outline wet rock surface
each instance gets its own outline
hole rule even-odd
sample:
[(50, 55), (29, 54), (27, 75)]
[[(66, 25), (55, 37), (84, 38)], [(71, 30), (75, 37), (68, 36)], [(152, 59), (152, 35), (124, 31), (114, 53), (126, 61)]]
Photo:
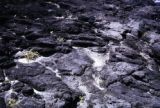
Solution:
[[(0, 2), (0, 85), (0, 108), (160, 108), (160, 73), (159, 69), (160, 59), (160, 7), (155, 5), (152, 0), (49, 0), (5, 0)], [(35, 54), (32, 52), (36, 52), (34, 59), (26, 59), (30, 57), (26, 54)]]

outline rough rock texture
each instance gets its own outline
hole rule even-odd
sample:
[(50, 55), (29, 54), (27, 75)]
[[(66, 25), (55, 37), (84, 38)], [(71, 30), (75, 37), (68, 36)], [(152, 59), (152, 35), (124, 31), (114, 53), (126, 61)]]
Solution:
[[(160, 6), (155, 5), (152, 0), (4, 0), (0, 2), (0, 108), (160, 108), (160, 68)], [(33, 60), (27, 60), (24, 55), (24, 51), (36, 51), (39, 53), (39, 57)]]

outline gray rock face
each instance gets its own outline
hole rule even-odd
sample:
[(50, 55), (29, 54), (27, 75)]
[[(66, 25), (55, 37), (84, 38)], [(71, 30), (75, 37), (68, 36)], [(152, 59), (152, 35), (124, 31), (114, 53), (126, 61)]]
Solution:
[(116, 63), (110, 63), (109, 65), (105, 66), (103, 70), (100, 72), (101, 76), (101, 79), (105, 80), (106, 86), (107, 86), (113, 83), (118, 81), (122, 78), (127, 76), (128, 75), (132, 74), (132, 73), (140, 68), (138, 65), (131, 64), (123, 62), (120, 62)]
[(160, 45), (160, 43), (155, 43), (151, 46), (152, 48), (152, 50), (155, 57), (159, 58)]
[(160, 41), (160, 37), (159, 34), (158, 34), (154, 32), (146, 32), (143, 37), (144, 40), (150, 43), (160, 42), (158, 41)]
[(29, 108), (27, 107), (32, 108), (45, 108), (45, 104), (44, 101), (42, 101), (30, 98), (25, 98), (15, 107), (18, 108)]
[[(4, 0), (0, 2), (0, 108), (160, 108), (160, 74), (159, 69), (160, 59), (160, 8), (154, 4), (153, 0), (49, 0)], [(37, 58), (30, 60), (25, 58), (27, 51), (37, 54)]]
[(76, 75), (78, 76), (84, 74), (86, 68), (90, 66), (92, 66), (90, 65), (94, 62), (86, 55), (88, 54), (84, 54), (83, 51), (75, 51), (77, 50), (74, 51), (71, 53), (67, 55), (65, 55), (62, 57), (58, 59), (57, 64), (58, 69), (61, 73), (59, 74), (66, 75), (64, 74), (69, 75)]
[[(71, 106), (71, 107), (75, 105), (74, 101), (75, 102), (78, 101), (78, 92), (73, 91), (69, 88), (68, 88), (66, 84), (62, 82), (60, 78), (56, 77), (56, 74), (52, 71), (48, 69), (44, 66), (40, 64), (36, 63), (32, 63), (34, 64), (20, 64), (16, 66), (18, 67), (9, 68), (11, 69), (6, 70), (6, 73), (9, 78), (13, 80), (17, 80), (24, 83), (29, 85), (29, 87), (23, 87), (22, 90), (23, 95), (28, 97), (29, 96), (34, 97), (34, 91), (33, 89), (37, 89), (35, 91), (41, 91), (43, 95), (43, 91), (44, 93), (44, 98), (47, 94), (49, 96), (46, 96), (50, 99), (51, 103), (46, 103), (46, 107), (52, 107), (56, 105), (56, 104), (59, 105), (59, 102), (55, 101), (59, 98), (61, 102), (60, 103), (64, 103), (62, 105), (62, 107)], [(18, 104), (18, 108), (24, 107), (43, 108), (45, 107), (45, 102), (42, 103), (42, 101), (45, 101), (41, 99), (41, 101), (39, 103), (38, 99), (37, 101), (34, 99), (27, 98), (23, 100)], [(18, 87), (14, 86), (14, 88), (22, 87), (21, 86), (21, 85), (17, 86)], [(17, 92), (16, 90), (15, 92)]]

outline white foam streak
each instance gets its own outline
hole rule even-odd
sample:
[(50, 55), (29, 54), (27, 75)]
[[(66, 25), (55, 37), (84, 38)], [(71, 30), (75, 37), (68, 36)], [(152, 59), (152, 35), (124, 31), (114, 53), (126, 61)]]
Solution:
[(86, 48), (84, 50), (89, 57), (94, 61), (93, 66), (93, 67), (97, 69), (97, 71), (101, 71), (106, 62), (107, 58), (107, 54), (100, 54), (96, 52), (92, 52), (92, 51)]

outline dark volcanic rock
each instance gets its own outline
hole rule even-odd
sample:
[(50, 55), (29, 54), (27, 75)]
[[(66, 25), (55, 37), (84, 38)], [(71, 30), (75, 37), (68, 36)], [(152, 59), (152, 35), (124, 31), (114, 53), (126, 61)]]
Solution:
[(38, 52), (40, 54), (44, 56), (48, 56), (53, 54), (57, 52), (56, 51), (54, 48), (46, 48), (36, 47), (32, 47), (33, 50)]
[(10, 83), (2, 83), (0, 86), (0, 92), (8, 91), (10, 89), (11, 85)]
[[(17, 108), (99, 108), (159, 108), (160, 94), (160, 75), (159, 71), (160, 57), (160, 8), (154, 4), (154, 0), (49, 0), (1, 0), (0, 3), (0, 72), (0, 108), (6, 108), (5, 101), (8, 107), (12, 104)], [(24, 57), (24, 53), (19, 57), (17, 53), (22, 53), (29, 50), (37, 51), (40, 57), (34, 60), (29, 60), (25, 63), (20, 57)]]
[(19, 92), (23, 89), (24, 85), (22, 82), (19, 82), (15, 83), (13, 86), (12, 84), (12, 88), (15, 92)]
[(160, 35), (154, 32), (146, 32), (142, 38), (146, 41), (150, 43), (160, 42), (158, 41), (160, 41)]
[[(21, 64), (17, 65), (17, 67), (9, 68), (11, 69), (6, 70), (6, 73), (10, 79), (14, 80), (18, 80), (29, 85), (30, 87), (24, 86), (26, 87), (20, 88), (24, 85), (20, 84), (14, 86), (15, 89), (19, 89), (18, 91), (22, 89), (22, 91), (23, 95), (27, 96), (31, 96), (33, 93), (34, 92), (32, 88), (29, 88), (32, 87), (39, 91), (43, 91), (45, 92), (49, 91), (50, 94), (49, 98), (52, 99), (61, 99), (62, 103), (65, 103), (61, 106), (65, 106), (64, 107), (68, 105), (71, 106), (71, 107), (75, 105), (78, 100), (78, 94), (77, 94), (69, 88), (68, 88), (66, 84), (62, 82), (60, 78), (57, 77), (53, 69), (52, 71), (48, 69), (44, 66), (40, 64), (36, 63), (32, 63), (34, 64), (25, 64), (27, 65)], [(57, 103), (53, 101), (52, 103), (52, 100), (50, 104), (47, 105), (53, 105), (53, 106)], [(28, 103), (25, 104), (28, 105), (32, 107), (32, 104)], [(37, 106), (37, 103), (35, 107), (36, 107), (38, 108), (42, 106)], [(33, 99), (32, 101), (37, 101)], [(29, 100), (28, 100), (29, 102), (31, 101)], [(21, 103), (20, 104), (21, 106)], [(33, 105), (34, 107), (34, 104)]]
[(95, 46), (99, 46), (99, 43), (90, 41), (76, 40), (74, 40), (70, 43), (74, 46), (83, 47), (90, 47)]
[(14, 61), (12, 60), (14, 59), (9, 59), (9, 57), (4, 57), (0, 58), (1, 63), (0, 61), (0, 66), (2, 69), (11, 67), (16, 65)]
[(22, 99), (22, 101), (15, 107), (22, 108), (45, 108), (45, 102), (41, 100), (30, 98), (26, 98)]
[(78, 76), (83, 74), (85, 70), (88, 66), (91, 66), (92, 62), (92, 60), (85, 54), (81, 51), (78, 51), (74, 50), (74, 51), (67, 55), (62, 56), (57, 62), (58, 69), (60, 70), (60, 74), (65, 75), (78, 75)]
[(119, 47), (115, 49), (115, 50), (125, 56), (130, 58), (135, 59), (139, 57), (140, 57), (140, 56), (137, 51), (134, 50), (130, 48), (126, 47)]
[(11, 79), (22, 79), (28, 77), (26, 76), (31, 77), (33, 77), (44, 73), (45, 72), (45, 68), (37, 63), (29, 65), (21, 64), (20, 64), (17, 66), (18, 68), (15, 67), (11, 68), (6, 71), (6, 75)]
[[(122, 97), (122, 98), (127, 100), (128, 101), (132, 104), (132, 106), (136, 108), (137, 107), (146, 107), (150, 108), (149, 107), (153, 108), (159, 99), (157, 101), (156, 97), (153, 97), (153, 96), (142, 91), (137, 89), (135, 89), (129, 90), (131, 89), (126, 86), (120, 83), (116, 83), (112, 85), (109, 87), (109, 90), (115, 93), (116, 96), (117, 94), (117, 97)], [(150, 101), (152, 100), (154, 100), (152, 104)]]
[(36, 32), (32, 32), (34, 33), (31, 33), (25, 36), (27, 38), (25, 39), (32, 40), (33, 40), (44, 37), (45, 36), (41, 34)]
[(25, 96), (29, 96), (33, 95), (34, 91), (33, 88), (29, 87), (30, 86), (25, 86), (22, 91), (23, 95)]
[(5, 102), (4, 98), (0, 97), (0, 108), (7, 108)]
[(0, 69), (0, 82), (3, 82), (5, 79), (4, 73), (2, 69)]
[(111, 50), (110, 57), (109, 61), (114, 62), (124, 61), (125, 62), (135, 64), (141, 64), (139, 65), (145, 64), (145, 59), (142, 57), (141, 56), (138, 52), (138, 51), (135, 50), (131, 48), (127, 47), (116, 47), (114, 52), (114, 50)]
[(100, 76), (104, 81), (105, 79), (106, 86), (107, 86), (113, 83), (120, 81), (121, 78), (122, 80), (122, 78), (131, 74), (135, 71), (139, 69), (140, 67), (139, 65), (131, 64), (124, 62), (120, 62), (114, 63), (114, 62), (109, 64), (100, 72)]
[(143, 79), (145, 76), (145, 71), (137, 71), (133, 73), (133, 76), (137, 79)]
[(160, 58), (160, 43), (155, 43), (150, 47), (152, 47), (152, 51), (154, 55), (154, 57), (159, 58)]
[(76, 23), (73, 21), (67, 20), (65, 20), (54, 24), (53, 26), (52, 24), (52, 29), (53, 31), (57, 31), (69, 33), (74, 34), (78, 34), (82, 32), (82, 30), (81, 26)]

